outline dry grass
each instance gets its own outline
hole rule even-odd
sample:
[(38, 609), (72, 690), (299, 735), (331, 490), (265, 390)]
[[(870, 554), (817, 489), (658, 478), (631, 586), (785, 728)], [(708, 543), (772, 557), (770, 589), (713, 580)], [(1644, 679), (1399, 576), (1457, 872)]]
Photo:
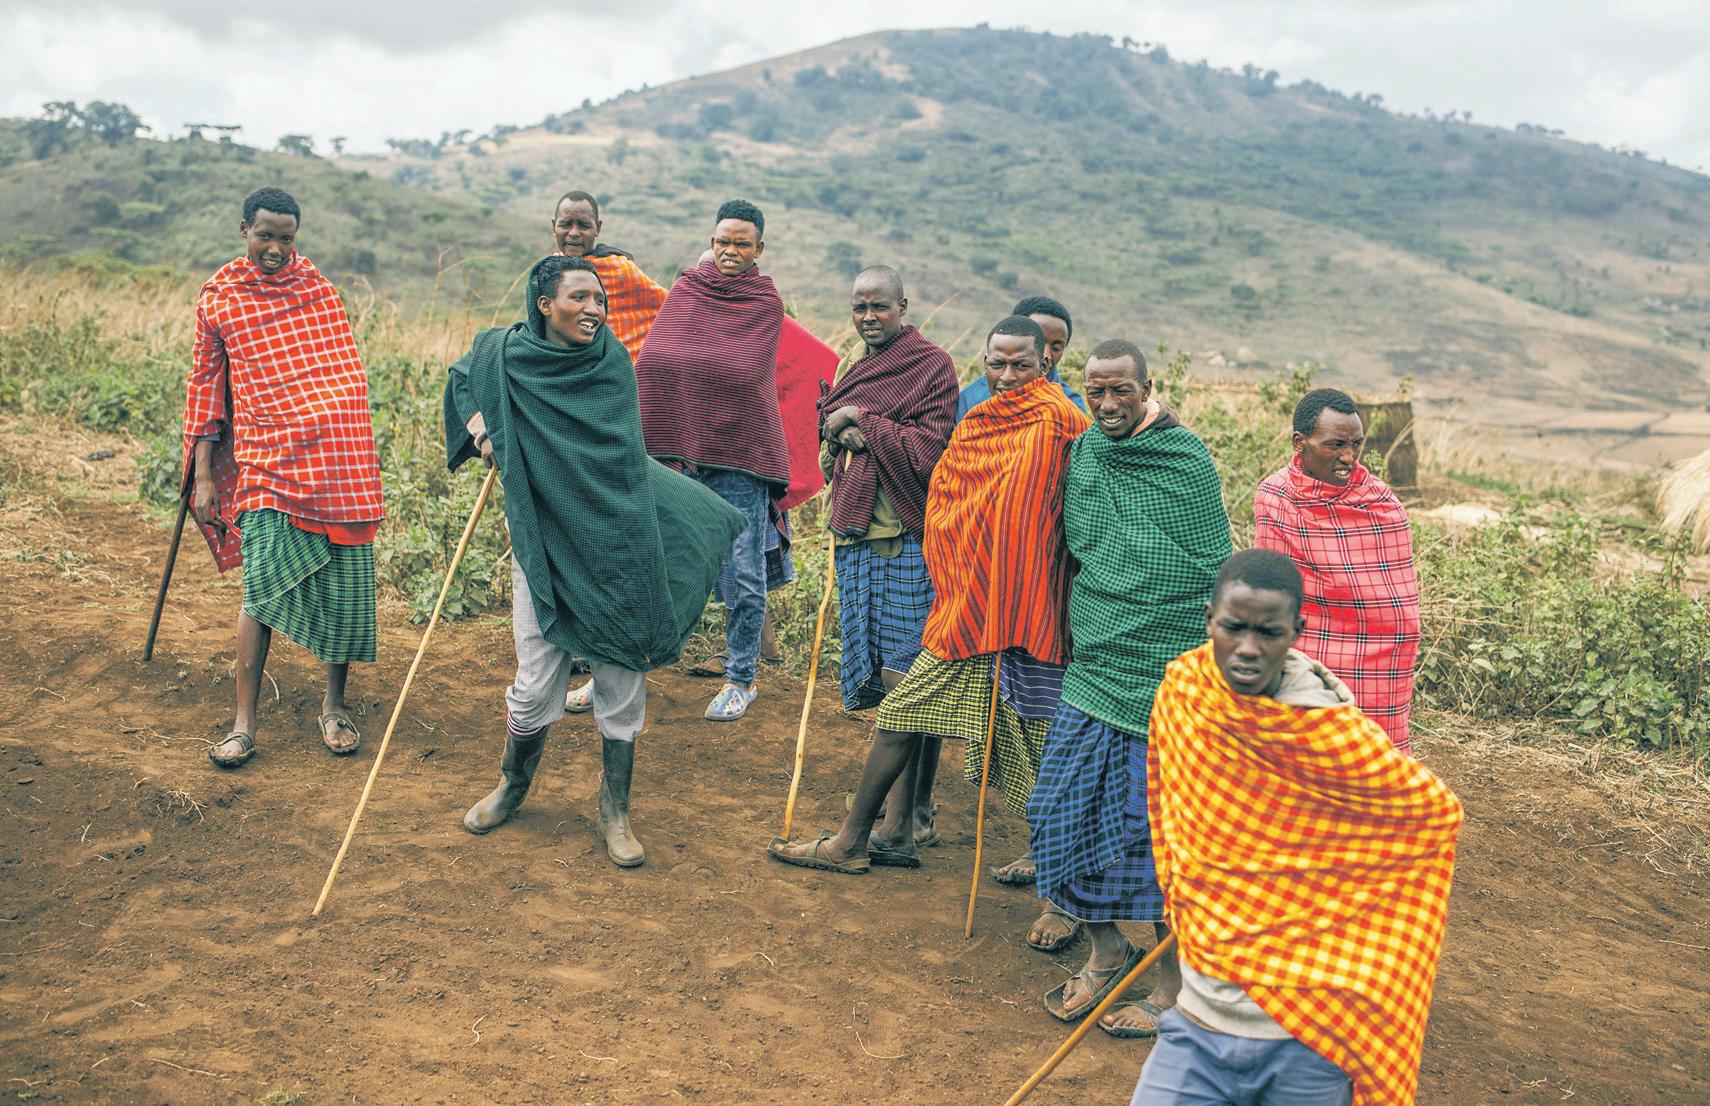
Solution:
[(1661, 479), (1657, 491), (1657, 507), (1665, 527), (1671, 530), (1686, 527), (1697, 552), (1710, 552), (1710, 450), (1674, 469)]

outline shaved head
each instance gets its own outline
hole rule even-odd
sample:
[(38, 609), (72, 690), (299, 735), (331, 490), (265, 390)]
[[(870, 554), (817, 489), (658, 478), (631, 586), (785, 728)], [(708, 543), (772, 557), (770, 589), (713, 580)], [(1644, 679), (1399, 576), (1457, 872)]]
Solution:
[(874, 265), (863, 269), (854, 279), (853, 288), (862, 291), (877, 291), (885, 293), (900, 300), (904, 298), (905, 292), (901, 276), (895, 269), (884, 265)]

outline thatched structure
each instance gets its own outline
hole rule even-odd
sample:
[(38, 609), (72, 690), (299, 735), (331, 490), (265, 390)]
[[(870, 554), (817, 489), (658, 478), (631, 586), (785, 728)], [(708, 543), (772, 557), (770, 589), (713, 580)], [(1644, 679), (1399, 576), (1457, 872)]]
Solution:
[(1666, 529), (1686, 527), (1697, 551), (1710, 551), (1710, 450), (1672, 469), (1661, 481), (1658, 490), (1658, 506)]

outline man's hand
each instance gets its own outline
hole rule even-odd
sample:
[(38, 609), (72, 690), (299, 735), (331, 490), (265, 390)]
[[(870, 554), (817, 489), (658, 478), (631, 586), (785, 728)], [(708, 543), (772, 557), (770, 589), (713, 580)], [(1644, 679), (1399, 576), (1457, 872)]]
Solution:
[(496, 467), (496, 453), (490, 438), (484, 433), (477, 439), (477, 443), (482, 461), (489, 468)]
[(850, 426), (838, 435), (837, 442), (842, 448), (852, 453), (860, 453), (865, 451), (867, 446), (859, 426)]
[(858, 428), (862, 409), (854, 405), (846, 405), (834, 411), (827, 417), (823, 434), (826, 440), (841, 445), (843, 435), (851, 428)]
[(193, 478), (190, 509), (198, 524), (212, 528), (220, 539), (224, 538), (228, 528), (219, 514), (216, 486), (212, 471), (212, 456), (214, 441), (202, 440), (195, 443), (193, 455)]

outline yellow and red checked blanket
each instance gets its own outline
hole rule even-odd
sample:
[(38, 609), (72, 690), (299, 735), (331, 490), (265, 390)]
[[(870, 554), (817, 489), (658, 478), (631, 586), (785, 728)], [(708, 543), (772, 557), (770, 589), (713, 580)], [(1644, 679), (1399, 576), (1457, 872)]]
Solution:
[(979, 404), (956, 426), (930, 477), (923, 550), (936, 595), (923, 635), (923, 647), (949, 661), (1020, 647), (1037, 660), (1064, 665), (1070, 656), (1067, 617), (1069, 561), (1063, 530), (1062, 505), (1070, 445), (1092, 422), (1065, 396), (1057, 383), (1044, 377)]
[(1384, 730), (1353, 705), (1305, 709), (1231, 691), (1207, 644), (1172, 661), (1154, 703), (1149, 739), (1149, 809), (1157, 871), (1183, 961), (1210, 977), (1236, 983), (1290, 1034), (1340, 1067), (1353, 1080), (1353, 1106), (1402, 1106), (1413, 1103), (1423, 1039), (1449, 901), (1456, 836), (1463, 819), (1459, 799), (1430, 770), (1397, 749)]
[(273, 508), (344, 545), (369, 542), (385, 512), (365, 374), (343, 304), (335, 288), (308, 259), (297, 253), (277, 274), (265, 274), (245, 257), (226, 264), (205, 283), (198, 297), (195, 335), (184, 422), (185, 473), (190, 474), (196, 440), (217, 433), (212, 462), (220, 515), (229, 528), (222, 541), (210, 528), (201, 528), (221, 572), (242, 563), (237, 518), (247, 510)]

